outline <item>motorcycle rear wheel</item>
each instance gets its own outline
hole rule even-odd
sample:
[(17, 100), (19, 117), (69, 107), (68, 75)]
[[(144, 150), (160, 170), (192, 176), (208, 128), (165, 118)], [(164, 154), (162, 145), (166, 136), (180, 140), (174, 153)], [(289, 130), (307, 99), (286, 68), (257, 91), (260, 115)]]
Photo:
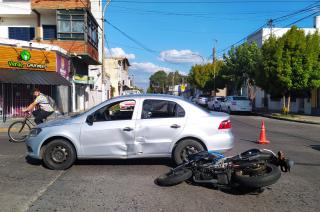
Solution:
[(249, 175), (244, 174), (240, 172), (236, 172), (233, 177), (233, 180), (242, 187), (247, 188), (260, 188), (268, 186), (273, 184), (277, 182), (281, 176), (281, 172), (278, 167), (272, 164), (266, 164), (266, 166), (265, 173), (258, 175), (251, 176)]
[(160, 176), (156, 179), (156, 183), (161, 186), (171, 186), (176, 185), (192, 177), (192, 172), (190, 169), (184, 168), (183, 168), (176, 170), (172, 171), (172, 170), (169, 172)]

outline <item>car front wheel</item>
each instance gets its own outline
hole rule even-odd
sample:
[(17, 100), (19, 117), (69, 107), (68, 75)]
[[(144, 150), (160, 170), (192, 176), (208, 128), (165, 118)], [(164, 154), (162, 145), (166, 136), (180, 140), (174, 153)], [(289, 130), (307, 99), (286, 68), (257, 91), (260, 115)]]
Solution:
[(205, 149), (201, 143), (195, 140), (191, 139), (185, 139), (177, 144), (177, 145), (174, 149), (173, 154), (173, 158), (174, 162), (178, 165), (184, 162), (187, 162), (188, 160), (188, 156), (205, 150)]
[(67, 169), (73, 165), (73, 164), (76, 159), (76, 152), (72, 144), (71, 145), (68, 141), (61, 139), (57, 139), (48, 143), (44, 148), (45, 148), (43, 156), (43, 159), (44, 165), (50, 169), (57, 170), (63, 170)]

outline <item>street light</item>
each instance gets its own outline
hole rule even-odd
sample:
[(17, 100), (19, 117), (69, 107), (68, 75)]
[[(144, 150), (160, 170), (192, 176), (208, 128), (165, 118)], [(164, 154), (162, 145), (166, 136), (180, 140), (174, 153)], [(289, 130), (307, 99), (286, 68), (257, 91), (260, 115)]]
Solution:
[[(104, 89), (102, 90), (105, 91), (105, 25), (104, 27), (105, 23), (105, 13), (108, 6), (110, 5), (111, 1), (112, 0), (107, 0), (107, 1), (103, 9), (102, 14), (102, 84)], [(105, 96), (104, 94), (102, 99), (104, 100)], [(102, 93), (104, 93), (103, 91)], [(101, 1), (102, 3), (102, 0)]]

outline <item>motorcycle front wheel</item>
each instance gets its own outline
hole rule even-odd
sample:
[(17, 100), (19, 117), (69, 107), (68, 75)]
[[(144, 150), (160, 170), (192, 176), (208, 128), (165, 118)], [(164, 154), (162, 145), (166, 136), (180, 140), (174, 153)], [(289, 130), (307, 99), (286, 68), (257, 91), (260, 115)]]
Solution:
[(181, 169), (173, 170), (172, 170), (169, 172), (160, 176), (156, 179), (156, 183), (161, 186), (171, 186), (176, 185), (192, 177), (192, 172), (190, 169), (184, 168), (179, 168)]
[(233, 175), (233, 180), (240, 186), (244, 188), (260, 188), (268, 186), (273, 184), (277, 182), (281, 176), (281, 172), (278, 167), (272, 164), (266, 164), (265, 170), (261, 173), (262, 172), (255, 174), (252, 175), (252, 173), (248, 174), (242, 171), (238, 172), (235, 172), (234, 177)]

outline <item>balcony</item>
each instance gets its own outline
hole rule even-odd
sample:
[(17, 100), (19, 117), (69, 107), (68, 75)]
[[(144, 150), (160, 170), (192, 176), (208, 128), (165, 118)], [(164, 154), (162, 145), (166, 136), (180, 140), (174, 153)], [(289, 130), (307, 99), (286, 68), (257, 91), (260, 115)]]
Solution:
[(100, 63), (98, 62), (99, 60), (98, 50), (95, 48), (89, 43), (85, 41), (77, 41), (59, 40), (42, 40), (36, 42), (47, 44), (55, 45), (60, 47), (66, 50), (73, 56), (77, 56), (84, 60), (87, 64), (94, 65), (99, 65)]
[(31, 3), (31, 8), (34, 9), (78, 9), (85, 8), (90, 9), (91, 7), (90, 0), (48, 0), (32, 0)]

